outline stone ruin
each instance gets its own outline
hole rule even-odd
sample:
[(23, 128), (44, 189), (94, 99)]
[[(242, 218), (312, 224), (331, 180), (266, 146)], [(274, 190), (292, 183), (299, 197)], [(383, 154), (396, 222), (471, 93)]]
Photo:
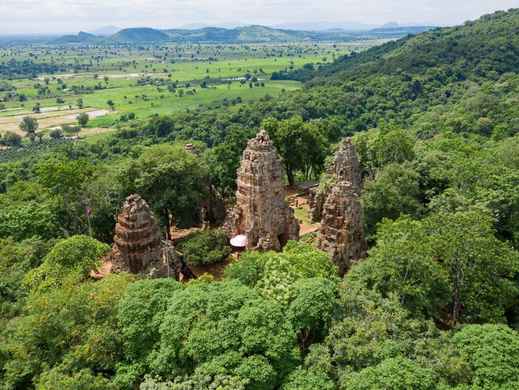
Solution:
[(175, 277), (182, 280), (181, 272), (185, 270), (185, 265), (173, 254), (169, 245), (163, 245), (159, 226), (147, 203), (138, 195), (130, 195), (126, 200), (121, 211), (118, 216), (115, 230), (114, 243), (110, 257), (113, 272), (126, 272), (145, 275), (152, 277)]
[(284, 173), (281, 161), (276, 149), (265, 130), (261, 130), (254, 139), (249, 140), (247, 147), (244, 152), (238, 173), (236, 199), (236, 205), (227, 216), (226, 229), (231, 236), (247, 235), (247, 249), (272, 250), (279, 250), (290, 240), (299, 240), (299, 222), (295, 219), (293, 209), (289, 207), (285, 199), (286, 195), (284, 180)]
[(313, 223), (317, 223), (321, 221), (322, 217), (323, 208), (327, 198), (332, 189), (333, 184), (342, 181), (349, 182), (358, 195), (361, 193), (362, 183), (362, 177), (360, 165), (356, 151), (351, 138), (347, 138), (342, 141), (337, 150), (333, 160), (326, 170), (324, 182), (317, 188), (311, 189), (309, 202), (311, 218)]
[(130, 195), (126, 200), (121, 211), (118, 215), (115, 230), (114, 242), (111, 256), (113, 269), (120, 272), (142, 273), (146, 271), (150, 265), (155, 264), (161, 260), (161, 237), (159, 227), (147, 203), (138, 195)]
[(321, 222), (320, 233), (318, 241), (318, 247), (328, 253), (339, 268), (340, 275), (344, 275), (350, 267), (352, 263), (366, 256), (367, 244), (364, 237), (362, 210), (360, 199), (362, 181), (360, 165), (352, 140), (348, 138), (343, 141), (327, 171), (327, 183), (314, 193), (312, 200), (312, 218), (319, 218)]

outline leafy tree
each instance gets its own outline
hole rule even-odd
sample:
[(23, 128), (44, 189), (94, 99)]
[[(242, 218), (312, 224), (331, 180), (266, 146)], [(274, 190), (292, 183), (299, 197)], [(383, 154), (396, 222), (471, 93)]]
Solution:
[(77, 120), (80, 127), (84, 127), (88, 124), (89, 120), (90, 119), (88, 114), (86, 113), (81, 113), (77, 116)]
[(59, 388), (65, 390), (83, 389), (86, 390), (116, 390), (117, 388), (109, 379), (104, 377), (100, 374), (96, 375), (89, 369), (84, 369), (70, 373), (65, 371), (60, 367), (44, 372), (39, 379), (36, 388), (41, 389)]
[(336, 388), (334, 383), (326, 374), (321, 372), (311, 371), (303, 369), (295, 369), (289, 376), (286, 382), (282, 385), (282, 390), (312, 390), (316, 389), (329, 390), (335, 390)]
[(22, 240), (37, 236), (48, 239), (59, 235), (59, 220), (58, 215), (59, 205), (57, 199), (39, 184), (32, 182), (20, 182), (11, 186), (6, 194), (0, 194), (0, 237), (11, 237), (17, 240)]
[(368, 236), (373, 236), (376, 230), (377, 224), (385, 218), (396, 219), (403, 214), (418, 218), (423, 213), (424, 208), (421, 202), (421, 193), (419, 183), (420, 175), (409, 164), (399, 164), (393, 163), (386, 166), (378, 172), (374, 178), (366, 181), (362, 195), (362, 201), (365, 221)]
[(86, 203), (86, 197), (83, 189), (92, 178), (94, 170), (93, 165), (85, 160), (76, 160), (70, 159), (65, 156), (53, 155), (46, 159), (38, 162), (34, 169), (39, 183), (45, 187), (49, 192), (60, 200), (58, 213), (61, 224), (61, 229), (71, 234), (78, 233), (83, 233), (87, 232), (86, 209), (89, 206)]
[(496, 325), (488, 324), (486, 325), (473, 325), (465, 326), (453, 336), (452, 341), (459, 350), (464, 359), (469, 363), (473, 373), (472, 384), (473, 388), (490, 389), (510, 389), (519, 386), (519, 334), (504, 325)]
[(175, 125), (174, 121), (171, 117), (163, 116), (153, 116), (150, 120), (145, 126), (144, 130), (147, 134), (151, 134), (157, 137), (166, 137), (174, 131)]
[(160, 340), (159, 329), (170, 300), (181, 287), (179, 283), (171, 279), (159, 279), (157, 280), (147, 280), (139, 281), (130, 285), (126, 293), (119, 303), (117, 316), (124, 342), (125, 361), (118, 369), (115, 382), (122, 386), (129, 386), (137, 382), (146, 373), (145, 369), (150, 364), (148, 355), (157, 348)]
[(115, 319), (117, 303), (132, 278), (127, 275), (112, 275), (99, 282), (88, 281), (78, 284), (76, 278), (60, 275), (60, 283), (51, 288), (35, 292), (29, 297), (22, 316), (18, 317), (8, 330), (6, 344), (2, 346), (8, 357), (3, 367), (2, 382), (7, 388), (26, 388), (36, 385), (41, 389), (56, 386), (70, 389), (85, 386), (90, 389), (111, 388), (106, 376), (114, 372), (118, 362), (122, 360), (122, 346)]
[(29, 138), (34, 139), (39, 126), (37, 120), (33, 118), (29, 117), (24, 117), (21, 122), (19, 126), (21, 130), (25, 132)]
[(77, 215), (82, 231), (87, 224), (89, 233), (102, 242), (110, 242), (113, 238), (115, 223), (114, 217), (118, 212), (126, 196), (122, 184), (119, 180), (120, 172), (127, 168), (127, 161), (124, 160), (118, 163), (113, 163), (108, 167), (96, 167), (92, 177), (89, 177), (82, 185), (79, 194), (76, 198), (75, 207)]
[(249, 388), (275, 389), (280, 380), (291, 367), (294, 360), (292, 353), (295, 343), (295, 335), (290, 324), (286, 319), (280, 304), (263, 298), (254, 290), (236, 282), (210, 283), (199, 282), (176, 292), (170, 302), (160, 329), (160, 348), (154, 356), (153, 366), (155, 373), (160, 374), (166, 379), (184, 373), (192, 374), (194, 368), (196, 374), (212, 377), (216, 375), (229, 375), (243, 379)]
[(347, 377), (341, 383), (341, 388), (358, 390), (365, 389), (385, 388), (399, 390), (411, 389), (428, 390), (438, 389), (438, 385), (436, 375), (431, 369), (421, 367), (414, 362), (408, 359), (400, 357), (386, 360), (376, 366), (366, 368)]
[(109, 248), (106, 244), (101, 243), (87, 236), (74, 236), (60, 241), (59, 241), (45, 257), (41, 265), (26, 275), (25, 282), (28, 287), (33, 291), (46, 291), (60, 286), (64, 281), (65, 277), (71, 277), (79, 281), (84, 280), (89, 276), (90, 272), (100, 265), (100, 259), (102, 255), (106, 254)]
[(247, 144), (248, 140), (254, 136), (253, 130), (248, 128), (243, 128), (242, 126), (232, 125), (227, 128), (227, 135), (225, 141), (207, 150), (204, 156), (208, 167), (212, 185), (224, 196), (232, 196), (236, 189), (236, 172), (239, 167), (242, 154)]
[(364, 133), (360, 133), (355, 136), (355, 142), (362, 166), (367, 176), (373, 176), (377, 170), (391, 163), (403, 163), (407, 161), (412, 161), (415, 157), (414, 146), (415, 142), (410, 135), (401, 129), (383, 128), (382, 130), (374, 129)]
[(21, 146), (22, 142), (22, 140), (21, 136), (16, 133), (8, 131), (3, 134), (3, 135), (0, 140), (3, 144), (8, 146), (17, 147)]
[(513, 280), (519, 270), (519, 254), (507, 244), (495, 238), (495, 232), (493, 228), (493, 220), (485, 213), (476, 210), (463, 213), (438, 214), (433, 216), (425, 222), (426, 231), (429, 235), (435, 256), (448, 272), (452, 295), (449, 307), (452, 321), (463, 320), (469, 322), (487, 321), (491, 322), (503, 320), (505, 312), (519, 294), (519, 288)]
[(263, 122), (263, 126), (271, 136), (276, 147), (283, 159), (289, 184), (294, 185), (295, 181), (294, 174), (296, 170), (302, 170), (308, 179), (313, 168), (314, 172), (319, 172), (323, 167), (327, 149), (327, 137), (322, 132), (320, 128), (314, 124), (310, 123), (304, 123), (302, 117), (295, 116), (287, 120), (279, 121), (272, 118), (268, 118)]
[(189, 264), (196, 265), (200, 265), (216, 263), (224, 261), (231, 253), (231, 250), (227, 236), (222, 230), (206, 230), (204, 231), (198, 232), (186, 238), (185, 241), (181, 242), (178, 247), (183, 254), (185, 259)]
[(195, 155), (189, 152), (181, 145), (158, 145), (145, 150), (139, 158), (131, 163), (125, 176), (127, 193), (135, 192), (140, 194), (143, 198), (147, 200), (160, 217), (169, 234), (170, 228), (176, 223), (182, 226), (190, 226), (198, 217), (198, 209), (207, 187), (207, 169), (201, 160)]
[(321, 278), (299, 279), (294, 286), (294, 299), (290, 302), (288, 310), (288, 315), (294, 327), (298, 333), (299, 344), (302, 352), (306, 352), (309, 346), (317, 341), (321, 341), (327, 333), (335, 310), (335, 300), (337, 292), (336, 283), (332, 280)]
[(55, 139), (55, 140), (62, 139), (64, 136), (63, 131), (60, 129), (53, 129), (49, 134), (50, 138)]
[(505, 313), (519, 293), (518, 287), (513, 280), (518, 271), (519, 263), (519, 255), (507, 244), (495, 238), (491, 217), (480, 209), (471, 211), (435, 214), (422, 221), (412, 221), (405, 219), (383, 225), (380, 230), (376, 247), (371, 251), (368, 260), (354, 269), (349, 277), (353, 280), (362, 282), (364, 286), (376, 290), (386, 296), (392, 293), (399, 297), (400, 302), (415, 313), (421, 312), (438, 317), (444, 310), (449, 313), (445, 321), (455, 324), (459, 321), (473, 322), (486, 321), (498, 322), (503, 321)]
[(259, 289), (264, 296), (286, 303), (294, 299), (296, 292), (296, 282), (301, 279), (310, 278), (325, 278), (333, 280), (337, 277), (337, 270), (330, 260), (326, 253), (317, 250), (310, 245), (299, 242), (292, 241), (285, 246), (282, 253), (268, 252), (264, 253), (254, 252), (247, 252), (242, 255), (239, 262), (231, 264), (225, 271), (226, 278), (236, 279), (247, 285)]
[(245, 390), (247, 382), (239, 377), (222, 374), (209, 375), (199, 374), (197, 373), (193, 375), (184, 377), (178, 377), (172, 382), (161, 382), (148, 376), (144, 382), (140, 386), (140, 390), (183, 390), (187, 389), (192, 390), (212, 388), (215, 388), (219, 390)]
[(0, 327), (4, 329), (8, 320), (20, 313), (27, 291), (21, 286), (26, 273), (38, 266), (49, 249), (49, 243), (37, 238), (28, 239), (20, 242), (15, 242), (12, 238), (0, 239), (0, 319)]
[(421, 223), (407, 218), (402, 218), (394, 222), (386, 221), (380, 225), (377, 234), (377, 245), (370, 251), (368, 259), (355, 266), (347, 276), (347, 281), (360, 282), (366, 288), (371, 288), (379, 292), (386, 297), (395, 293), (399, 298), (399, 302), (411, 311), (415, 316), (419, 317), (424, 315), (428, 317), (433, 316), (439, 317), (447, 302), (451, 292), (449, 285), (447, 272), (435, 259), (435, 255), (427, 234)]

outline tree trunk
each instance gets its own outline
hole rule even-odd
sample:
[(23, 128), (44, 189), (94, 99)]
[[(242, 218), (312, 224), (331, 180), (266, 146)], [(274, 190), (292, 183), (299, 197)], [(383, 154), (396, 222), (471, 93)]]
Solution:
[(164, 218), (166, 222), (166, 237), (168, 241), (171, 241), (172, 237), (171, 236), (171, 230), (172, 226), (170, 216), (169, 210), (167, 208), (163, 210), (164, 214)]
[(287, 178), (290, 186), (293, 186), (295, 182), (292, 167), (291, 169), (290, 165), (286, 164), (286, 168)]

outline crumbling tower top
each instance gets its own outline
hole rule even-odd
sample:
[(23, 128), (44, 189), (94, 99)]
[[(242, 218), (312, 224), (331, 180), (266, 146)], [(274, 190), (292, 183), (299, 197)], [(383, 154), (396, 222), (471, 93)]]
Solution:
[(266, 131), (261, 130), (254, 139), (249, 140), (247, 147), (243, 153), (241, 164), (238, 171), (236, 199), (236, 204), (228, 216), (227, 228), (232, 236), (241, 235), (247, 235), (247, 245), (248, 249), (277, 250), (282, 248), (288, 240), (297, 240), (299, 236), (299, 225), (292, 210), (285, 200), (286, 193), (285, 188), (283, 167), (274, 145)]
[(147, 203), (138, 195), (134, 194), (129, 196), (126, 200), (121, 211), (117, 217), (117, 223), (115, 228), (114, 243), (111, 257), (114, 270), (119, 271), (135, 273), (143, 273), (153, 264), (160, 262), (161, 258), (161, 239), (159, 227)]

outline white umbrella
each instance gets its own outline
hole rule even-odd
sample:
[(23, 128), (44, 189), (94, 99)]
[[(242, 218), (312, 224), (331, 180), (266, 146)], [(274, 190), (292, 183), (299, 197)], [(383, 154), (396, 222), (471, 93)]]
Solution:
[(236, 248), (243, 248), (247, 247), (248, 242), (247, 237), (246, 235), (237, 235), (230, 240), (231, 245)]

